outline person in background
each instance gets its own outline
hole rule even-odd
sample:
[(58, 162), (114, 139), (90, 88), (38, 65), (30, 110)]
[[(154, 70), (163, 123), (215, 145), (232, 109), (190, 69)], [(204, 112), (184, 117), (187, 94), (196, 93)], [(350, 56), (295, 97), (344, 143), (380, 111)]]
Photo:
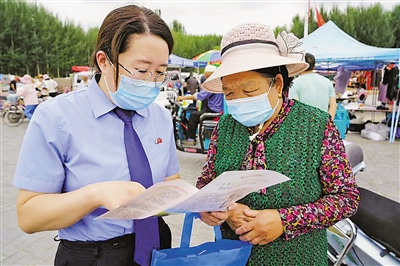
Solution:
[(10, 94), (14, 94), (17, 93), (17, 82), (21, 81), (19, 80), (21, 79), (17, 76), (15, 76), (13, 80), (10, 83), (9, 92)]
[(295, 36), (284, 31), (275, 38), (273, 28), (262, 24), (246, 23), (235, 27), (223, 36), (221, 43), (221, 66), (203, 83), (203, 89), (213, 93), (224, 93), (229, 113), (222, 116), (212, 134), (205, 164), (196, 186), (200, 189), (224, 172), (236, 170), (273, 170), (290, 177), (289, 181), (251, 193), (236, 203), (236, 209), (220, 213), (201, 213), (202, 221), (211, 226), (221, 225), (223, 239), (239, 239), (253, 244), (250, 257), (246, 265), (328, 265), (326, 228), (345, 218), (350, 217), (356, 212), (359, 201), (359, 193), (340, 133), (329, 114), (319, 109), (285, 97), (285, 92), (289, 89), (291, 77), (307, 69), (308, 65), (303, 59), (300, 42)]
[[(162, 218), (154, 217), (142, 220), (94, 219), (117, 207), (143, 192), (149, 185), (144, 184), (163, 182), (179, 178), (179, 167), (171, 117), (168, 110), (154, 102), (162, 87), (167, 81), (168, 58), (172, 51), (174, 43), (172, 34), (168, 26), (159, 16), (149, 9), (132, 4), (114, 9), (106, 16), (99, 30), (92, 59), (96, 72), (87, 89), (60, 95), (39, 105), (27, 129), (18, 160), (13, 183), (19, 190), (17, 200), (18, 223), (21, 229), (28, 233), (57, 230), (61, 240), (54, 261), (54, 265), (96, 265), (101, 266), (150, 265), (151, 250), (171, 247), (171, 231)], [(141, 150), (140, 156), (132, 157), (131, 150)], [(142, 181), (136, 181), (132, 176), (140, 177)]]
[(35, 84), (35, 89), (40, 92), (44, 84), (43, 76), (42, 74), (38, 74), (37, 77)]
[[(388, 102), (392, 102), (392, 101), (396, 100), (397, 95), (397, 91), (399, 90), (398, 86), (399, 82), (399, 70), (397, 66), (396, 67), (395, 62), (392, 62), (387, 65), (384, 70), (384, 74), (382, 84), (387, 85), (386, 90), (386, 97)], [(385, 106), (385, 103), (382, 103), (383, 106)]]
[(79, 85), (79, 89), (83, 89), (87, 88), (89, 84), (89, 80), (87, 75), (83, 75), (82, 78), (82, 79)]
[(71, 87), (73, 86), (66, 86), (64, 89), (64, 93), (68, 93), (71, 92)]
[(17, 93), (10, 93), (6, 96), (6, 100), (7, 100), (4, 106), (6, 109), (6, 107), (10, 107), (12, 105), (19, 105), (19, 97)]
[(180, 92), (182, 92), (182, 87), (183, 85), (180, 79), (179, 80), (179, 76), (177, 76), (177, 79), (174, 83), (174, 89), (175, 89)]
[(200, 88), (201, 86), (209, 76), (211, 76), (212, 72), (213, 74), (216, 68), (216, 66), (212, 65), (207, 65), (205, 68), (204, 73), (205, 74), (201, 75), (200, 82)]
[(43, 75), (44, 81), (43, 89), (44, 87), (47, 91), (49, 96), (52, 97), (56, 97), (58, 93), (58, 83), (52, 79), (51, 79), (49, 75), (45, 74)]
[(193, 95), (197, 92), (199, 91), (199, 84), (198, 80), (194, 77), (192, 71), (190, 74), (185, 80), (186, 87), (185, 92), (186, 93)]
[(44, 87), (44, 75), (42, 74), (38, 74), (38, 78), (35, 84), (36, 90), (39, 91), (39, 96), (37, 97), (43, 101), (48, 99), (49, 98), (49, 94), (48, 89)]
[(306, 53), (305, 58), (306, 62), (309, 64), (309, 68), (305, 71), (301, 73), (299, 77), (293, 80), (293, 83), (289, 91), (289, 98), (297, 100), (304, 103), (318, 108), (324, 111), (329, 113), (333, 118), (335, 117), (337, 105), (336, 100), (336, 95), (331, 81), (328, 79), (314, 72), (315, 68), (315, 59), (313, 55), (309, 53)]
[[(200, 122), (200, 116), (204, 113), (219, 113), (223, 111), (223, 94), (219, 94), (211, 93), (202, 89), (200, 92), (197, 92), (192, 95), (180, 96), (176, 97), (178, 101), (187, 100), (198, 100), (202, 101), (202, 106), (201, 110), (191, 112), (189, 120), (188, 135), (188, 139), (182, 141), (182, 145), (188, 145), (192, 146), (196, 144), (196, 133), (198, 126)], [(205, 69), (204, 76), (207, 78), (215, 71), (216, 67), (212, 65), (207, 65)]]
[(32, 116), (36, 109), (39, 103), (38, 98), (38, 93), (35, 87), (35, 85), (31, 76), (27, 74), (25, 74), (20, 80), (22, 81), (21, 82), (25, 84), (20, 91), (17, 92), (18, 95), (24, 97), (25, 113), (24, 111), (26, 118), (30, 121), (32, 117)]
[(47, 96), (48, 98), (48, 93), (46, 89), (43, 88), (44, 84), (43, 74), (38, 74), (36, 79), (35, 80), (35, 88), (38, 92), (38, 97), (40, 102), (42, 102)]

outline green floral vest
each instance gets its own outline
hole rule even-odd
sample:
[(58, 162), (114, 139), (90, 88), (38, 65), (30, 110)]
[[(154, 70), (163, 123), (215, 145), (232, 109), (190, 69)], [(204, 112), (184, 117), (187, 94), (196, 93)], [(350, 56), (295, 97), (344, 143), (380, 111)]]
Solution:
[[(323, 136), (329, 114), (315, 109), (296, 101), (288, 115), (273, 136), (266, 141), (266, 169), (277, 171), (289, 177), (290, 181), (267, 188), (265, 195), (258, 192), (251, 193), (238, 202), (246, 205), (255, 210), (270, 209), (276, 209), (313, 202), (322, 196), (322, 191), (319, 179), (319, 170), (321, 159), (321, 148)], [(247, 265), (327, 265), (328, 261), (327, 254), (327, 239), (326, 230), (315, 230), (287, 241), (283, 239), (283, 235), (274, 241), (266, 245), (254, 245)], [(250, 145), (248, 129), (236, 121), (229, 115), (225, 115), (220, 118), (218, 133), (218, 142), (215, 166), (217, 176), (225, 171), (243, 169), (243, 161)], [(238, 239), (237, 235), (224, 223), (222, 229), (224, 238)]]

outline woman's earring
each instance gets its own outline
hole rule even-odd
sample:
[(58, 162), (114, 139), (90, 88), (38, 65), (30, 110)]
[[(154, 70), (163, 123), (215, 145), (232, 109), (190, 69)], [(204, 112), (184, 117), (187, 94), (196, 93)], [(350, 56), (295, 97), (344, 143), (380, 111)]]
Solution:
[(278, 98), (281, 99), (282, 98), (282, 94), (280, 93), (278, 93)]

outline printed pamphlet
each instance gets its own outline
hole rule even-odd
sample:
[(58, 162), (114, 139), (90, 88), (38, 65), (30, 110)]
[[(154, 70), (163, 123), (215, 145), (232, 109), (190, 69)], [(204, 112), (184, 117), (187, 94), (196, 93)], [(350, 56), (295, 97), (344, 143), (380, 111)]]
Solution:
[(95, 219), (143, 219), (148, 217), (170, 213), (204, 212), (217, 211), (225, 211), (229, 205), (241, 199), (250, 193), (268, 187), (291, 180), (287, 177), (277, 172), (268, 170), (249, 170), (247, 171), (228, 171), (223, 173), (217, 177), (211, 182), (199, 190), (194, 186), (186, 181), (181, 179), (157, 183), (150, 187), (144, 192), (118, 207), (103, 214)]

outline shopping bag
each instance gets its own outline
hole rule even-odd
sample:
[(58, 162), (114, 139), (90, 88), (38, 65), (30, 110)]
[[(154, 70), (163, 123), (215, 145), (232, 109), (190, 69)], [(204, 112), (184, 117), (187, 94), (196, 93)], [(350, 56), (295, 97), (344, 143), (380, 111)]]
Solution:
[(151, 266), (172, 265), (219, 265), (223, 266), (228, 265), (245, 265), (250, 255), (252, 246), (250, 242), (243, 242), (239, 240), (234, 240), (222, 239), (222, 235), (219, 226), (214, 227), (216, 242), (207, 242), (197, 246), (189, 247), (193, 223), (194, 219), (201, 216), (197, 213), (189, 213), (185, 215), (180, 246), (181, 247), (161, 250), (153, 250)]

